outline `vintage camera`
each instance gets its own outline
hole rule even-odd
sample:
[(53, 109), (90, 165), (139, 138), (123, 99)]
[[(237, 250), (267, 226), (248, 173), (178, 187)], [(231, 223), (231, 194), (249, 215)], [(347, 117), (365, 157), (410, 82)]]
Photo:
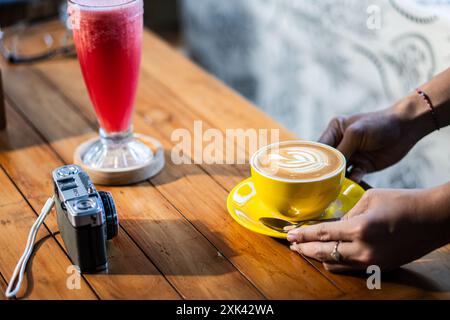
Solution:
[(55, 202), (58, 226), (70, 258), (75, 265), (79, 266), (81, 272), (97, 272), (107, 269), (108, 265), (108, 261), (106, 241), (112, 239), (117, 235), (119, 223), (115, 205), (112, 196), (109, 192), (97, 191), (94, 186), (87, 173), (83, 171), (81, 167), (74, 165), (67, 165), (55, 169), (52, 174), (55, 188)]

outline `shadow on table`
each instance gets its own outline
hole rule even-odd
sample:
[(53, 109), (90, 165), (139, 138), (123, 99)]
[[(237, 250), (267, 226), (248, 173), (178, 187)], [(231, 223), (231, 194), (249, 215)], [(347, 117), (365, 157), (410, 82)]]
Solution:
[(208, 175), (213, 177), (216, 181), (218, 177), (227, 177), (235, 184), (250, 176), (250, 168), (249, 164), (205, 164), (207, 163), (198, 164), (190, 163), (174, 164), (171, 158), (171, 150), (165, 150), (165, 155), (166, 165), (162, 172), (150, 180), (156, 186), (163, 185), (191, 176)]
[[(439, 282), (434, 279), (429, 275), (421, 273), (411, 270), (404, 268), (399, 268), (399, 269), (383, 274), (384, 280), (388, 282), (416, 288), (420, 289), (427, 292), (446, 292), (450, 291), (449, 287), (446, 288), (444, 282)], [(444, 268), (441, 269), (444, 270)]]
[[(189, 176), (212, 175), (213, 179), (219, 177), (224, 177), (231, 178), (233, 183), (237, 184), (246, 177), (250, 176), (250, 172), (249, 165), (245, 164), (201, 164), (174, 164), (171, 159), (171, 150), (164, 150), (166, 165), (161, 173), (151, 179), (152, 184), (157, 185), (165, 185), (179, 180)], [(26, 138), (20, 128), (12, 125), (16, 123), (12, 121), (7, 130), (0, 130), (0, 154), (40, 145), (43, 146), (48, 144), (37, 138)], [(72, 139), (76, 139), (83, 141), (96, 135), (92, 132), (81, 140), (79, 136), (75, 135), (72, 137), (61, 137), (61, 141), (67, 140), (67, 146), (74, 149), (76, 145)], [(40, 170), (40, 163), (35, 163), (36, 170)], [(55, 161), (59, 158), (61, 155), (55, 155)]]
[(220, 251), (206, 238), (191, 226), (191, 222), (181, 218), (177, 220), (150, 220), (146, 219), (138, 220), (124, 219), (120, 220), (121, 228), (119, 237), (110, 242), (108, 246), (109, 262), (108, 275), (121, 274), (157, 274), (158, 272), (149, 262), (153, 263), (164, 275), (197, 276), (205, 276), (218, 275), (235, 272), (235, 269), (222, 253), (229, 257), (237, 255), (221, 240), (222, 234), (214, 232), (215, 242), (220, 241), (220, 246), (225, 251)]
[[(439, 250), (431, 253), (423, 258), (391, 271), (383, 271), (381, 277), (381, 284), (382, 288), (387, 284), (391, 284), (414, 288), (425, 293), (425, 296), (434, 293), (450, 292), (450, 274), (445, 264), (449, 261), (449, 256)], [(327, 271), (322, 267), (321, 263), (311, 258), (303, 257), (312, 263), (319, 270), (332, 280), (336, 277), (345, 277), (358, 278), (366, 282), (369, 276), (365, 271), (336, 273), (332, 273)], [(289, 243), (282, 239), (277, 239), (273, 239), (283, 245), (289, 246)], [(373, 290), (375, 297), (378, 290)]]
[(34, 258), (39, 251), (39, 248), (48, 240), (52, 238), (53, 237), (49, 234), (48, 234), (37, 241), (34, 246), (34, 249), (29, 259), (28, 263), (26, 267), (26, 279), (25, 292), (21, 295), (18, 297), (23, 298), (28, 297), (29, 295), (33, 290), (34, 286), (33, 267), (32, 268)]
[[(189, 226), (190, 223), (182, 219), (178, 220), (132, 220), (122, 219), (119, 236), (110, 242), (108, 246), (110, 267), (108, 271), (96, 275), (158, 275), (162, 273), (167, 276), (203, 276), (220, 275), (236, 271), (230, 263), (206, 238)], [(425, 261), (420, 260), (390, 272), (382, 272), (382, 285), (393, 284), (417, 289), (423, 292), (420, 296), (436, 293), (449, 292), (449, 281), (444, 280), (450, 275), (445, 274), (446, 267), (439, 264), (443, 263), (442, 257), (439, 252), (431, 254)], [(34, 250), (27, 267), (27, 281), (26, 290), (22, 297), (27, 297), (34, 288), (33, 275), (33, 262), (35, 255), (39, 253), (39, 248), (52, 236), (48, 235), (36, 242)], [(219, 240), (221, 250), (228, 258), (237, 255), (223, 241), (220, 233), (213, 233), (215, 244)], [(368, 275), (364, 272), (343, 273), (343, 276), (357, 277), (366, 282)], [(285, 240), (275, 239), (282, 244), (288, 245)], [(340, 275), (328, 274), (332, 278)]]
[[(118, 236), (108, 243), (109, 269), (103, 272), (92, 274), (84, 274), (88, 277), (94, 276), (99, 279), (103, 276), (137, 276), (154, 275), (158, 276), (162, 273), (166, 276), (213, 276), (236, 272), (236, 270), (226, 258), (201, 234), (190, 226), (190, 222), (183, 219), (175, 220), (132, 220), (122, 219), (120, 222), (121, 226)], [(35, 282), (34, 272), (41, 272), (33, 267), (34, 258), (39, 254), (39, 249), (50, 239), (60, 233), (56, 232), (52, 235), (46, 235), (37, 241), (27, 266), (25, 291), (20, 295), (20, 299), (28, 297), (35, 287)], [(225, 249), (228, 257), (236, 255), (223, 241), (220, 246)], [(222, 237), (220, 233), (213, 233), (218, 242)]]

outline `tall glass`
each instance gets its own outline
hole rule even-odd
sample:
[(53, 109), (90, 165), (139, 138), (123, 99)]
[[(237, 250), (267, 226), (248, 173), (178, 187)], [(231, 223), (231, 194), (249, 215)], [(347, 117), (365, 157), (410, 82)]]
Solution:
[(148, 146), (149, 140), (145, 143), (132, 132), (131, 120), (133, 112), (140, 67), (143, 24), (143, 0), (68, 0), (68, 11), (73, 31), (75, 44), (83, 76), (100, 125), (100, 139), (91, 144), (81, 158), (84, 165), (94, 169), (118, 170), (137, 167), (150, 164), (154, 165), (154, 170), (159, 171), (163, 165), (163, 159), (155, 157), (155, 150), (158, 146)]

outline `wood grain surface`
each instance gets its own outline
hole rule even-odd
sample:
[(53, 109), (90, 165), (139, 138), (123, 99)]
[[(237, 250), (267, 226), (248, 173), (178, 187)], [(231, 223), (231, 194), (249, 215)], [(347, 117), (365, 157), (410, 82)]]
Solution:
[[(281, 139), (295, 138), (292, 134), (244, 99), (175, 51), (147, 30), (144, 34), (142, 68), (133, 121), (135, 131), (155, 137), (161, 141), (166, 151), (167, 166), (157, 177), (134, 186), (100, 187), (113, 193), (119, 212), (121, 227), (119, 234), (109, 245), (110, 270), (105, 274), (83, 275), (83, 289), (75, 292), (65, 287), (67, 275), (65, 270), (70, 263), (57, 227), (54, 213), (48, 217), (40, 237), (47, 237), (37, 252), (29, 269), (33, 280), (32, 287), (22, 294), (23, 298), (150, 299), (295, 299), (397, 298), (450, 297), (450, 254), (448, 248), (441, 249), (393, 274), (383, 275), (383, 290), (367, 290), (366, 275), (334, 275), (325, 271), (319, 263), (305, 259), (289, 250), (288, 243), (252, 233), (234, 222), (227, 212), (225, 203), (229, 190), (249, 175), (248, 165), (217, 165), (195, 164), (175, 165), (170, 160), (170, 151), (174, 145), (171, 136), (174, 130), (183, 128), (194, 134), (194, 121), (202, 121), (203, 131), (214, 127), (224, 133), (227, 129), (278, 129)], [(12, 66), (0, 61), (3, 73), (6, 101), (7, 129), (0, 134), (0, 182), (4, 187), (0, 192), (0, 221), (9, 221), (0, 224), (0, 247), (8, 248), (0, 254), (0, 288), (5, 285), (23, 248), (28, 229), (48, 196), (52, 194), (51, 171), (56, 167), (73, 161), (73, 152), (79, 144), (96, 135), (97, 123), (76, 59), (64, 58), (30, 65)]]
[(1, 130), (5, 129), (6, 125), (6, 116), (4, 99), (4, 91), (3, 86), (1, 68), (0, 70), (0, 130)]

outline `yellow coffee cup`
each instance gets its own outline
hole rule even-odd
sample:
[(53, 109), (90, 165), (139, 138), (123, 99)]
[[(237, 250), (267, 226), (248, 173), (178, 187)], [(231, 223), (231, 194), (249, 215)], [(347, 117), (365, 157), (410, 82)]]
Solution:
[[(277, 215), (281, 218), (293, 221), (318, 218), (324, 211), (338, 196), (345, 178), (346, 164), (345, 157), (336, 149), (320, 143), (299, 140), (297, 141), (283, 141), (261, 148), (250, 159), (252, 180), (258, 197)], [(275, 164), (282, 168), (282, 164), (294, 172), (293, 177), (286, 178), (274, 171), (269, 172), (261, 168), (259, 162), (263, 155), (268, 155), (279, 162), (281, 158), (284, 162)], [(335, 167), (328, 170), (326, 161), (331, 161), (332, 157)], [(301, 175), (302, 170), (310, 173)], [(294, 150), (291, 154), (288, 150)], [(287, 156), (287, 160), (282, 159)]]

